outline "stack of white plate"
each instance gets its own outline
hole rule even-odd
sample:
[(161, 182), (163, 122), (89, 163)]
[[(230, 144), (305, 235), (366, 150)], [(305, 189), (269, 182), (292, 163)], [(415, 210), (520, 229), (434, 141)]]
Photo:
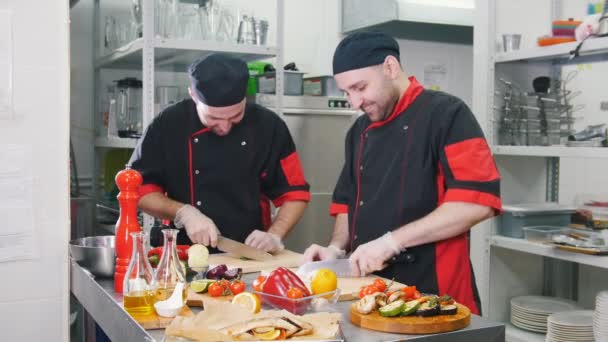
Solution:
[(597, 294), (596, 301), (595, 311), (593, 319), (593, 325), (594, 335), (597, 342), (608, 342), (608, 291), (603, 291)]
[(559, 298), (540, 296), (520, 296), (511, 299), (511, 323), (519, 328), (535, 332), (543, 333), (547, 333), (547, 317), (552, 314), (558, 312), (580, 309), (575, 302)]
[(548, 328), (546, 342), (594, 342), (593, 319), (594, 311), (590, 310), (581, 310), (577, 311), (569, 311), (554, 313), (548, 317)]

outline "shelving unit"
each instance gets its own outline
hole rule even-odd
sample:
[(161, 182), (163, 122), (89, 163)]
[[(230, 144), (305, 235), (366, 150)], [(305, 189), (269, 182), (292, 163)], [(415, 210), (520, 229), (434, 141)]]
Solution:
[[(496, 161), (501, 171), (501, 194), (504, 202), (559, 201), (560, 161), (564, 158), (608, 159), (608, 148), (587, 148), (560, 146), (505, 146), (495, 145), (498, 141), (494, 108), (498, 106), (495, 90), (499, 90), (500, 78), (505, 78), (519, 85), (530, 85), (533, 78), (540, 75), (559, 77), (564, 65), (608, 61), (608, 37), (588, 39), (580, 50), (580, 57), (572, 60), (569, 53), (577, 47), (578, 42), (525, 49), (506, 53), (497, 51), (497, 17), (506, 13), (498, 9), (497, 1), (478, 0), (476, 4), (475, 36), (477, 41), (474, 47), (475, 67), (473, 97), (474, 112), (479, 114)], [(506, 341), (545, 341), (546, 335), (526, 331), (510, 324), (510, 298), (523, 295), (547, 295), (574, 299), (594, 297), (594, 293), (589, 293), (590, 284), (584, 284), (580, 273), (593, 267), (593, 272), (608, 272), (608, 257), (573, 253), (561, 250), (549, 245), (497, 235), (496, 220), (492, 220), (484, 231), (473, 233), (478, 235), (482, 245), (483, 263), (480, 278), (484, 316), (506, 324)], [(551, 19), (560, 19), (562, 1), (551, 0)], [(546, 32), (538, 32), (539, 36)], [(550, 31), (550, 22), (547, 27)]]
[[(142, 37), (135, 40), (109, 53), (101, 53), (102, 48), (101, 41), (101, 0), (94, 0), (93, 31), (94, 57), (92, 62), (95, 67), (94, 96), (93, 114), (100, 112), (99, 92), (102, 87), (100, 74), (106, 69), (125, 70), (125, 76), (129, 76), (129, 72), (136, 72), (141, 73), (142, 83), (142, 123), (145, 128), (153, 119), (155, 115), (155, 73), (163, 71), (184, 73), (192, 62), (210, 53), (219, 52), (243, 59), (248, 62), (270, 58), (275, 58), (276, 65), (284, 65), (283, 49), (284, 43), (284, 31), (283, 27), (284, 0), (276, 0), (276, 20), (274, 24), (276, 32), (276, 41), (274, 46), (265, 46), (251, 45), (205, 40), (189, 40), (167, 39), (157, 36), (154, 30), (155, 6), (155, 0), (142, 0)], [(94, 142), (93, 189), (94, 198), (99, 199), (99, 188), (101, 157), (102, 152), (108, 149), (134, 149), (137, 145), (137, 139), (97, 137)], [(281, 116), (283, 105), (284, 77), (283, 68), (277, 68), (276, 81), (277, 96), (275, 110)], [(144, 229), (149, 229), (153, 223), (152, 217), (144, 214)]]

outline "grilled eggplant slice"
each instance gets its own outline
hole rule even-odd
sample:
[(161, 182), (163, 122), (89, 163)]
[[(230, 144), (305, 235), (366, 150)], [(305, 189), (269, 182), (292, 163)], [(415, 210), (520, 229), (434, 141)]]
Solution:
[(450, 305), (441, 305), (440, 308), (440, 314), (445, 315), (453, 315), (457, 313), (458, 309), (458, 307), (457, 306), (453, 304), (448, 304)]
[(431, 298), (424, 303), (420, 305), (416, 312), (417, 316), (428, 317), (438, 315), (440, 312), (440, 307), (439, 303), (436, 298)]

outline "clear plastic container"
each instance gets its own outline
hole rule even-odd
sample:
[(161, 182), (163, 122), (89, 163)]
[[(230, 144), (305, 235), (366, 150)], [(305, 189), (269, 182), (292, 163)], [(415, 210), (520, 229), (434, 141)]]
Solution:
[(518, 238), (523, 238), (524, 234), (523, 227), (547, 225), (553, 226), (564, 227), (569, 225), (571, 221), (571, 215), (576, 211), (576, 207), (572, 206), (566, 206), (555, 203), (547, 202), (542, 203), (527, 203), (512, 205), (503, 205), (503, 214), (499, 216), (498, 233), (504, 236)]
[(255, 291), (253, 292), (261, 298), (263, 306), (280, 310), (284, 309), (294, 314), (300, 315), (308, 312), (325, 311), (335, 311), (334, 307), (340, 296), (340, 289), (335, 290), (330, 292), (294, 299)]
[(524, 239), (535, 242), (551, 242), (554, 234), (564, 233), (566, 227), (552, 226), (529, 226), (527, 227), (523, 227)]

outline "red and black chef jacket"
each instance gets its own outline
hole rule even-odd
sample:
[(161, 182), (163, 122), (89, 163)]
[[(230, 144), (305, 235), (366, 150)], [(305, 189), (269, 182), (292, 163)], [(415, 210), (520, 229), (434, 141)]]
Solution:
[[(386, 120), (372, 123), (365, 114), (357, 120), (347, 133), (345, 163), (333, 194), (333, 200), (330, 209), (330, 214), (348, 213), (350, 237), (349, 250), (353, 251), (359, 246), (413, 221), (423, 218), (444, 202), (454, 201), (475, 203), (493, 208), (500, 213), (501, 205), (499, 186), (500, 177), (490, 150), (479, 125), (470, 110), (460, 99), (442, 92), (426, 90), (411, 76), (410, 84), (392, 113)], [(469, 257), (469, 233), (447, 240), (409, 248), (397, 258), (399, 262), (392, 264), (376, 274), (410, 285), (415, 285), (422, 292), (450, 295), (476, 313), (480, 311), (479, 300)]]
[[(159, 114), (148, 127), (132, 159), (132, 167), (141, 172), (144, 180), (140, 192), (141, 196), (154, 192), (160, 192), (177, 201), (190, 204), (212, 219), (223, 236), (243, 242), (253, 230), (267, 228), (270, 224), (270, 199), (277, 208), (287, 201), (310, 201), (309, 186), (305, 179), (299, 158), (294, 143), (286, 125), (275, 113), (259, 105), (247, 103), (242, 121), (234, 126), (228, 135), (219, 137), (201, 123), (194, 102), (188, 99), (169, 107)], [(178, 243), (191, 244), (184, 229), (178, 233)]]

